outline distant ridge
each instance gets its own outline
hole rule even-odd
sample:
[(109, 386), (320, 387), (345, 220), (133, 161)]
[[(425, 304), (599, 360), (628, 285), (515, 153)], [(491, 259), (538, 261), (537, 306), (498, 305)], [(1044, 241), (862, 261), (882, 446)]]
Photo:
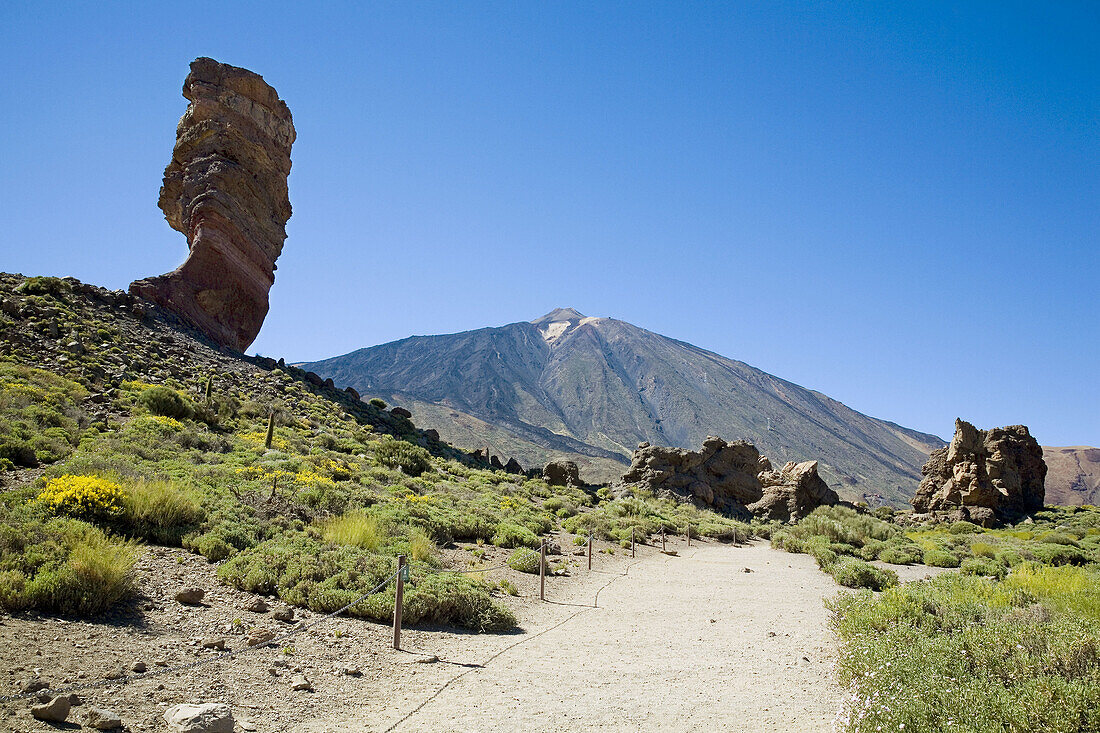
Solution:
[(537, 319), (454, 334), (413, 337), (302, 365), (339, 384), (393, 401), (414, 411), (418, 424), (435, 427), (447, 441), (470, 447), (488, 446), (503, 457), (514, 456), (526, 466), (538, 466), (553, 458), (568, 457), (578, 460), (585, 478), (607, 480), (620, 476), (638, 442), (697, 448), (707, 435), (750, 440), (775, 461), (819, 459), (822, 475), (843, 497), (905, 505), (914, 494), (927, 453), (946, 444), (940, 438), (859, 413), (830, 398), (739, 362), (615, 319), (589, 317), (572, 308), (558, 308)]

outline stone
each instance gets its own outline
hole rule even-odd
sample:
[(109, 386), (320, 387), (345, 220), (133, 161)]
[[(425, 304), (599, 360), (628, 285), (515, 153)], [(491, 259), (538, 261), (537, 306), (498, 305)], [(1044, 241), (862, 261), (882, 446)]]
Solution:
[(297, 691), (313, 691), (313, 684), (303, 675), (293, 675), (290, 682), (292, 690)]
[(495, 455), (491, 455), (489, 459), (489, 463), (491, 468), (498, 470), (503, 470), (504, 466), (499, 457)]
[(431, 441), (438, 442), (440, 439), (440, 435), (437, 430), (430, 428), (424, 431), (424, 436)]
[(177, 590), (174, 595), (175, 600), (181, 604), (190, 605), (200, 605), (205, 594), (205, 591), (201, 588), (195, 587), (186, 587)]
[(247, 638), (247, 645), (250, 647), (266, 643), (274, 639), (275, 635), (271, 630), (264, 628), (258, 628), (251, 630)]
[(131, 668), (134, 673), (143, 673), (147, 671), (147, 666), (145, 662), (139, 661), (133, 664)]
[(123, 727), (120, 716), (109, 710), (98, 708), (92, 708), (84, 714), (83, 726), (98, 730), (111, 730)]
[(201, 704), (180, 704), (172, 706), (165, 711), (163, 717), (170, 730), (180, 733), (233, 733), (234, 723), (232, 712), (228, 705), (217, 703), (205, 703)]
[(224, 650), (226, 646), (226, 639), (218, 637), (213, 637), (209, 638), (204, 638), (201, 642), (201, 647), (205, 649), (209, 649)]
[(763, 487), (762, 499), (747, 505), (748, 510), (757, 518), (787, 522), (797, 522), (819, 506), (837, 504), (840, 500), (838, 494), (818, 475), (818, 461), (807, 461), (802, 463), (788, 462), (779, 471), (763, 470), (758, 476)]
[(49, 682), (38, 677), (34, 677), (24, 682), (20, 686), (20, 691), (23, 693), (31, 693), (49, 689), (50, 685)]
[(48, 702), (31, 707), (31, 714), (35, 719), (51, 722), (63, 722), (66, 720), (71, 708), (71, 704), (67, 696), (59, 696), (53, 698)]
[(319, 387), (324, 386), (324, 380), (317, 374), (308, 370), (305, 374), (306, 381), (315, 386)]
[(522, 466), (514, 457), (510, 457), (508, 461), (504, 466), (504, 471), (510, 474), (521, 475), (525, 472)]
[(286, 604), (276, 609), (272, 615), (273, 619), (284, 622), (289, 622), (293, 621), (295, 613), (294, 609)]
[(915, 512), (951, 513), (957, 518), (988, 526), (1001, 522), (1016, 521), (1042, 508), (1045, 501), (1045, 481), (1047, 469), (1041, 448), (1026, 426), (1018, 425), (982, 430), (963, 420), (957, 418), (955, 434), (947, 447), (933, 451), (922, 470), (923, 477), (912, 503)]
[(250, 600), (243, 605), (243, 609), (255, 613), (266, 613), (270, 607), (266, 600), (261, 597), (257, 597)]
[(544, 480), (549, 484), (553, 486), (581, 486), (578, 467), (576, 463), (572, 461), (552, 461), (545, 466), (542, 473)]
[(694, 502), (743, 519), (752, 517), (746, 506), (763, 498), (763, 488), (758, 476), (761, 457), (758, 450), (750, 443), (740, 440), (729, 443), (717, 437), (708, 435), (699, 451), (641, 444), (633, 454), (631, 467), (622, 477), (621, 484), (648, 489), (661, 497)]
[(360, 394), (353, 388), (349, 386), (344, 388), (344, 392), (350, 396), (356, 401), (360, 400)]
[(361, 676), (362, 674), (361, 668), (358, 666), (347, 665), (340, 668), (340, 673), (344, 675), (356, 677)]
[(408, 410), (404, 408), (398, 407), (393, 407), (390, 411), (391, 414), (396, 416), (401, 417), (408, 419), (412, 419), (412, 413)]
[(268, 293), (274, 282), (275, 263), (286, 239), (285, 225), (292, 212), (286, 183), (291, 167), (290, 153), (296, 135), (290, 110), (259, 74), (207, 58), (193, 60), (182, 94), (190, 103), (179, 124), (171, 162), (166, 169), (158, 203), (170, 225), (187, 237), (189, 253), (185, 262), (173, 272), (133, 282), (129, 292), (181, 315), (220, 346), (243, 352), (256, 338), (269, 308)]

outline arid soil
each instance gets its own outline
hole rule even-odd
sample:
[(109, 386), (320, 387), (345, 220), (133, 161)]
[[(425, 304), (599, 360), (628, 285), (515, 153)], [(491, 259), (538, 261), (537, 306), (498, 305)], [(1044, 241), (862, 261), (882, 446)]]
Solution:
[[(302, 632), (277, 649), (265, 648), (190, 669), (79, 692), (84, 704), (73, 708), (68, 720), (79, 723), (90, 705), (114, 710), (130, 731), (166, 731), (162, 711), (179, 702), (225, 702), (233, 708), (238, 730), (272, 731), (583, 730), (681, 730), (712, 729), (817, 731), (829, 728), (842, 694), (831, 673), (835, 645), (822, 601), (840, 590), (807, 556), (777, 552), (760, 543), (737, 547), (670, 541), (675, 557), (641, 546), (636, 560), (620, 549), (613, 555), (597, 552), (590, 572), (583, 557), (570, 556), (570, 576), (547, 578), (547, 603), (538, 602), (538, 577), (503, 570), (487, 575), (493, 581), (506, 574), (517, 586), (521, 597), (512, 599), (522, 631), (503, 635), (481, 635), (434, 629), (405, 629), (401, 652), (391, 649), (392, 631), (387, 626), (341, 617)], [(177, 550), (153, 547), (140, 566), (140, 582), (145, 598), (135, 607), (95, 623), (35, 616), (0, 617), (0, 682), (6, 695), (37, 675), (54, 687), (89, 682), (145, 664), (150, 671), (219, 655), (201, 643), (223, 637), (229, 650), (243, 648), (248, 629), (289, 630), (293, 625), (244, 608), (256, 597), (216, 584), (213, 567), (200, 557)], [(57, 730), (30, 717), (26, 700), (0, 705), (0, 730)], [(185, 606), (173, 600), (174, 589), (195, 584), (208, 590), (202, 606)], [(290, 689), (299, 673), (311, 681), (312, 692)], [(917, 578), (928, 568), (901, 568)]]

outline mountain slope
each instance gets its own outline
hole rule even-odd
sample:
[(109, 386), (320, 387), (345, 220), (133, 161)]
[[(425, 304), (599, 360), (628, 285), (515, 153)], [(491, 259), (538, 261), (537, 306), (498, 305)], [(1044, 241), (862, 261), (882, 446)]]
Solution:
[(944, 444), (941, 439), (859, 413), (834, 400), (739, 362), (615, 319), (586, 317), (572, 309), (559, 309), (536, 320), (448, 335), (408, 338), (302, 366), (367, 394), (388, 396), (416, 410), (421, 424), (433, 424), (448, 440), (467, 445), (487, 444), (532, 466), (552, 456), (579, 455), (601, 480), (618, 476), (638, 442), (696, 448), (707, 435), (749, 439), (775, 461), (817, 459), (827, 480), (848, 498), (880, 496), (893, 503), (906, 504), (915, 489), (927, 452)]
[(1100, 499), (1100, 448), (1083, 446), (1065, 447), (1043, 446), (1043, 457), (1048, 467), (1048, 473), (1046, 479), (1046, 504), (1051, 505), (1065, 505), (1069, 506), (1096, 505)]

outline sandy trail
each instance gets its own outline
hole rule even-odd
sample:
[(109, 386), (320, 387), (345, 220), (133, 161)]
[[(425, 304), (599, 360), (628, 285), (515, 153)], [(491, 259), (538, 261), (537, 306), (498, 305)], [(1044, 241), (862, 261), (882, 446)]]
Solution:
[[(394, 731), (660, 730), (829, 731), (843, 694), (832, 676), (835, 647), (823, 601), (840, 590), (831, 578), (818, 570), (812, 557), (775, 551), (762, 542), (742, 547), (697, 544), (688, 550), (680, 541), (678, 558), (651, 552), (637, 561), (598, 558), (597, 567), (568, 593), (552, 588), (547, 594), (561, 603), (527, 605), (522, 622), (526, 633), (510, 636), (453, 636), (411, 631), (406, 648), (431, 650), (443, 660), (433, 664), (415, 664), (416, 654), (391, 653), (408, 671), (388, 696), (361, 701), (356, 714), (339, 723), (318, 721), (303, 728), (310, 732), (363, 730)], [(599, 607), (590, 606), (599, 589)]]

